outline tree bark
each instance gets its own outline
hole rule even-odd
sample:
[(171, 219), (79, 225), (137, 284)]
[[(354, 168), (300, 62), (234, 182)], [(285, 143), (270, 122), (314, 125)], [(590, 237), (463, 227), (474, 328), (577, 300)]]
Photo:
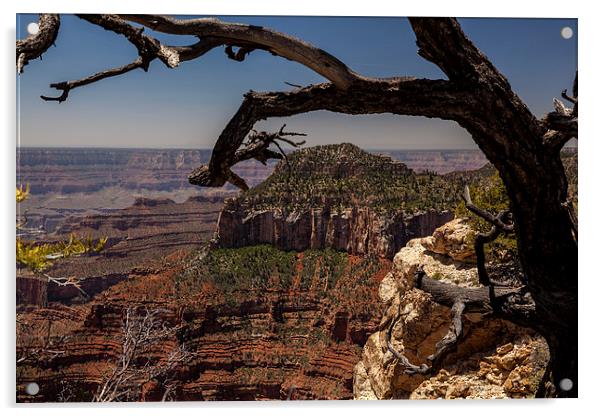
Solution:
[(412, 22), (422, 54), (437, 64), (452, 80), (473, 86), (477, 103), (470, 118), (460, 123), (471, 133), (476, 143), (498, 170), (508, 192), (515, 225), (520, 259), (525, 276), (525, 283), (537, 306), (532, 326), (547, 339), (551, 352), (551, 378), (556, 387), (563, 378), (570, 378), (575, 386), (568, 392), (559, 391), (559, 396), (577, 397), (577, 242), (572, 232), (570, 213), (564, 205), (567, 200), (567, 181), (561, 161), (559, 149), (545, 147), (543, 138), (547, 130), (530, 112), (511, 89), (508, 82), (462, 33), (456, 21), (445, 19), (420, 19), (412, 18)]

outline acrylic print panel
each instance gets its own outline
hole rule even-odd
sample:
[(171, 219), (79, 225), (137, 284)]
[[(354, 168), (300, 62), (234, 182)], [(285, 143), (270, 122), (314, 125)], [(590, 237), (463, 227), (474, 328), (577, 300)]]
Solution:
[(218, 19), (197, 16), (35, 15), (17, 15), (18, 127), (17, 172), (17, 402), (65, 402), (247, 400), (302, 400), (577, 397), (577, 23), (576, 19), (268, 17), (223, 16)]

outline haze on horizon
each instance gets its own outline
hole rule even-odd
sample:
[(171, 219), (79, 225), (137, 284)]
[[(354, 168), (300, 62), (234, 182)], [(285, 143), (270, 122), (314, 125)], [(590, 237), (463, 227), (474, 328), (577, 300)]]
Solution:
[[(241, 63), (228, 59), (220, 47), (198, 59), (171, 70), (154, 61), (147, 73), (140, 70), (73, 90), (67, 101), (61, 104), (40, 100), (39, 95), (57, 95), (49, 83), (81, 78), (104, 69), (129, 63), (136, 57), (136, 51), (124, 38), (69, 15), (62, 15), (61, 28), (56, 44), (39, 60), (31, 62), (17, 81), (19, 146), (30, 147), (192, 148), (211, 148), (223, 128), (241, 103), (243, 94), (251, 89), (257, 91), (276, 91), (292, 89), (285, 82), (302, 85), (324, 82), (323, 78), (299, 64), (259, 51), (253, 52)], [(460, 20), (463, 30), (509, 80), (513, 88), (538, 117), (552, 110), (552, 99), (571, 86), (577, 65), (577, 19), (527, 19), (471, 18)], [(421, 78), (446, 78), (436, 66), (418, 56), (415, 38), (407, 19), (395, 17), (373, 18), (349, 17), (248, 17), (226, 16), (222, 20), (267, 26), (301, 38), (333, 54), (357, 72), (371, 76), (415, 76)], [(276, 130), (285, 122), (289, 130), (307, 133), (308, 145), (349, 142), (366, 149), (477, 149), (470, 136), (454, 122), (384, 114), (353, 116), (320, 111), (281, 119), (272, 119), (256, 124), (257, 130)], [(17, 14), (17, 37), (25, 38), (27, 24), (37, 20), (37, 15)], [(169, 44), (188, 44), (191, 39), (146, 31)], [(570, 27), (574, 34), (570, 40), (560, 36), (563, 27)]]

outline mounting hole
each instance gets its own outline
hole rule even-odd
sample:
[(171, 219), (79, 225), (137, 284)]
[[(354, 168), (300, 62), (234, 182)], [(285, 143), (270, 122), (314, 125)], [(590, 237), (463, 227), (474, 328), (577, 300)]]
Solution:
[(567, 26), (568, 27), (563, 27), (561, 30), (561, 34), (562, 38), (567, 39), (567, 40), (572, 38), (573, 36), (573, 32), (572, 28)]
[(32, 35), (36, 35), (39, 31), (39, 27), (38, 23), (32, 22), (27, 25), (27, 30), (28, 34)]
[(559, 388), (564, 391), (568, 391), (572, 390), (573, 386), (573, 382), (572, 380), (568, 378), (563, 378), (559, 383)]
[(30, 383), (28, 383), (25, 388), (26, 395), (27, 394), (33, 396), (38, 394), (40, 390), (40, 388), (38, 384), (34, 382)]

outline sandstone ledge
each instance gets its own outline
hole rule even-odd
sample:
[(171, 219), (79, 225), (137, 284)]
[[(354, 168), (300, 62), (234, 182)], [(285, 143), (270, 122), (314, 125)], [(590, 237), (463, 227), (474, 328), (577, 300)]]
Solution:
[(414, 287), (413, 275), (418, 267), (423, 267), (428, 276), (465, 287), (479, 286), (476, 268), (469, 262), (474, 254), (469, 250), (470, 232), (463, 220), (455, 220), (435, 230), (432, 237), (412, 240), (395, 255), (392, 270), (380, 283), (379, 298), (386, 310), (378, 330), (371, 335), (365, 345), (361, 361), (357, 363), (354, 372), (354, 399), (364, 399), (509, 398), (533, 398), (550, 357), (545, 340), (536, 333), (500, 319), (488, 319), (476, 314), (464, 315), (465, 337), (459, 342), (457, 350), (447, 357), (440, 371), (430, 376), (405, 374), (402, 367), (387, 348), (385, 338), (389, 325), (396, 316), (401, 315), (392, 332), (391, 343), (414, 364), (427, 362), (426, 358), (435, 351), (435, 345), (447, 332), (450, 322), (450, 309), (433, 302), (428, 294)]

